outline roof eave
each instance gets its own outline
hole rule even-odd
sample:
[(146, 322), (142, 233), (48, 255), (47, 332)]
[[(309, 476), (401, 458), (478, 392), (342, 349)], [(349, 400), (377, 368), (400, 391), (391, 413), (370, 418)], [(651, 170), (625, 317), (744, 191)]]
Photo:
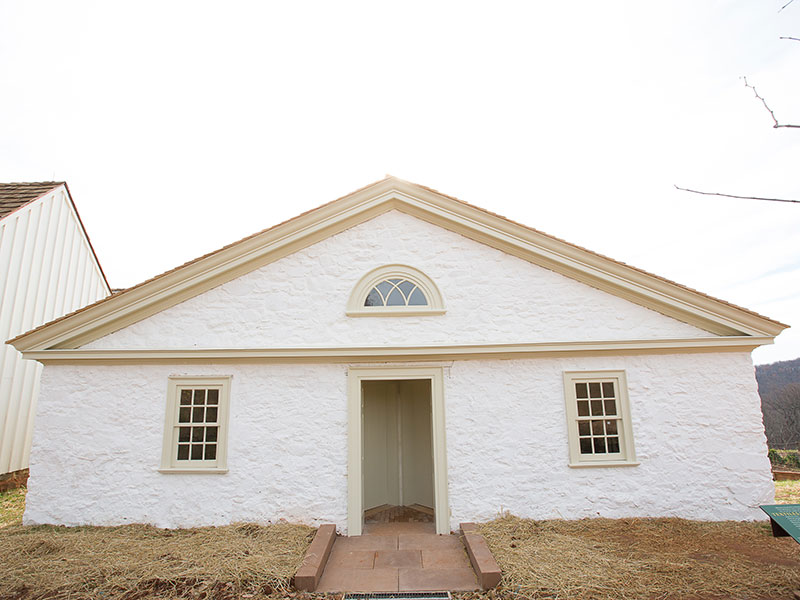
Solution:
[(70, 192), (67, 182), (63, 182), (63, 184), (66, 194), (84, 237), (88, 245), (95, 263), (100, 273), (106, 289), (107, 294), (111, 294), (111, 288), (101, 263), (98, 257), (79, 212)]
[(261, 266), (390, 210), (397, 209), (619, 296), (719, 335), (745, 335), (773, 338), (788, 326), (555, 238), (425, 187), (392, 177), (387, 177), (344, 197), (242, 240), (8, 341), (23, 352), (56, 348), (76, 348)]

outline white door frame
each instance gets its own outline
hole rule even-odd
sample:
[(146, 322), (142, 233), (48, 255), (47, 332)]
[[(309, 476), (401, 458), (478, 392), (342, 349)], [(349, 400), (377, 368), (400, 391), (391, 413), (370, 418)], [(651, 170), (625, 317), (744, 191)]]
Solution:
[(349, 536), (361, 535), (363, 524), (363, 475), (362, 471), (363, 439), (362, 380), (429, 380), (431, 385), (431, 402), (435, 522), (437, 534), (450, 534), (449, 518), (450, 514), (448, 498), (443, 373), (442, 367), (395, 367), (382, 365), (373, 367), (351, 367), (348, 371), (348, 495), (347, 524)]

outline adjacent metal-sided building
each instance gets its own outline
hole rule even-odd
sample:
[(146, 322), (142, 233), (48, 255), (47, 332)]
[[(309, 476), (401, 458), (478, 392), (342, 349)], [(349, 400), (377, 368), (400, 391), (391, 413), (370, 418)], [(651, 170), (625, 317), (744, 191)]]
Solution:
[[(35, 183), (0, 183), (0, 332), (4, 341), (110, 295), (109, 286), (76, 209), (66, 184), (62, 182), (39, 182)], [(37, 362), (26, 360), (13, 347), (3, 343), (0, 347), (0, 475), (22, 470), (28, 467), (35, 408), (42, 366)]]

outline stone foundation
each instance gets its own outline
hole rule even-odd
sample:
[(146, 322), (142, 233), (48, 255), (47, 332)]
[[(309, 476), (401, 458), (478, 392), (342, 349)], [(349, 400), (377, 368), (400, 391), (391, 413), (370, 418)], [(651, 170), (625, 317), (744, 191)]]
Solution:
[(0, 475), (0, 492), (3, 492), (26, 486), (29, 475), (29, 469), (24, 469)]

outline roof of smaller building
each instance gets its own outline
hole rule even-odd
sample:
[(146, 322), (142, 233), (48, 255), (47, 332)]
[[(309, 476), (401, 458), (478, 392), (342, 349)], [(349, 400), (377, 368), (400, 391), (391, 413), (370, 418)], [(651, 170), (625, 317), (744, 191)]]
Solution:
[(0, 219), (4, 218), (16, 210), (29, 203), (39, 198), (48, 192), (65, 183), (51, 181), (49, 182), (0, 183)]

